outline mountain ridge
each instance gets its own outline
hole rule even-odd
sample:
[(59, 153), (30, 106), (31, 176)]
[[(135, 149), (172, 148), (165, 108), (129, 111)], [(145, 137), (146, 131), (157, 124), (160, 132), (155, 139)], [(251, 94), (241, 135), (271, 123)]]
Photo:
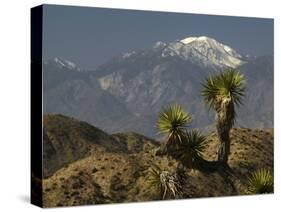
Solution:
[[(215, 63), (208, 66), (202, 65), (200, 61), (187, 59), (177, 55), (173, 56), (169, 55), (162, 56), (163, 51), (170, 45), (162, 42), (158, 42), (150, 48), (119, 54), (100, 66), (95, 70), (87, 72), (71, 72), (55, 68), (47, 64), (44, 65), (44, 114), (60, 113), (80, 119), (96, 125), (105, 131), (112, 133), (123, 131), (134, 131), (152, 138), (157, 138), (155, 124), (157, 120), (157, 115), (161, 108), (175, 102), (181, 104), (193, 117), (192, 127), (199, 128), (208, 128), (214, 121), (214, 114), (209, 112), (203, 103), (200, 93), (200, 83), (210, 74), (224, 69)], [(247, 88), (247, 94), (244, 105), (238, 109), (238, 117), (236, 126), (259, 128), (273, 127), (273, 57), (244, 57), (225, 44), (225, 48), (240, 60), (244, 62), (238, 66), (248, 81)], [(189, 46), (199, 38), (193, 38), (193, 42), (188, 42)], [(192, 52), (189, 47), (187, 52)], [(216, 55), (211, 51), (210, 55)]]
[(43, 159), (44, 163), (43, 170), (43, 174), (44, 178), (50, 177), (52, 175), (59, 169), (72, 163), (78, 160), (86, 157), (98, 151), (100, 152), (105, 151), (109, 153), (129, 154), (133, 153), (137, 153), (146, 149), (155, 147), (159, 145), (159, 143), (152, 139), (133, 132), (126, 132), (110, 135), (96, 127), (85, 122), (59, 114), (54, 115), (43, 115)]

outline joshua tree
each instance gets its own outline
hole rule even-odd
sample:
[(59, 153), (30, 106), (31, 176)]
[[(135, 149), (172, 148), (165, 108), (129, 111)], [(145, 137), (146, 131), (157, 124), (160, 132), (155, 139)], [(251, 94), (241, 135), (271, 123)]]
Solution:
[(240, 105), (245, 92), (245, 82), (244, 75), (237, 70), (233, 69), (228, 69), (216, 75), (208, 77), (203, 84), (202, 95), (206, 104), (211, 108), (215, 110), (217, 123), (216, 126), (220, 144), (218, 152), (218, 162), (223, 165), (227, 165), (228, 158), (230, 151), (230, 142), (229, 133), (233, 125), (234, 125), (236, 113), (235, 112), (235, 105)]
[(206, 146), (205, 137), (195, 130), (188, 132), (186, 128), (191, 121), (190, 115), (186, 112), (183, 109), (180, 105), (176, 104), (163, 109), (160, 113), (158, 123), (158, 128), (161, 133), (167, 136), (167, 140), (164, 144), (160, 150), (161, 153), (170, 156), (175, 159), (179, 162), (178, 167), (178, 175), (180, 175), (184, 167), (189, 168), (199, 168), (200, 163), (203, 162), (202, 155), (203, 150)]
[(160, 112), (157, 126), (160, 133), (165, 134), (168, 138), (166, 144), (167, 149), (172, 146), (177, 146), (181, 143), (187, 127), (191, 122), (192, 120), (190, 115), (186, 112), (184, 110), (180, 105), (176, 104), (175, 104), (163, 109), (164, 110)]
[(269, 193), (273, 193), (273, 179), (272, 175), (270, 171), (266, 169), (260, 169), (251, 174), (251, 175), (248, 180), (248, 184), (247, 191), (248, 194), (260, 194)]

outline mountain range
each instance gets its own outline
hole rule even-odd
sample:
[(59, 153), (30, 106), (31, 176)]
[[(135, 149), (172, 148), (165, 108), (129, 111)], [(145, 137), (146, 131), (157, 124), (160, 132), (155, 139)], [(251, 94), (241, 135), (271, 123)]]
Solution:
[(86, 121), (109, 133), (132, 131), (154, 138), (158, 137), (155, 125), (159, 113), (162, 108), (172, 103), (179, 103), (192, 115), (193, 121), (191, 127), (197, 128), (210, 129), (214, 128), (214, 114), (204, 105), (200, 93), (202, 81), (211, 74), (230, 68), (237, 68), (244, 74), (247, 81), (247, 89), (243, 105), (238, 109), (236, 126), (240, 127), (261, 128), (273, 128), (273, 55), (258, 56), (245, 56), (232, 48), (212, 38), (202, 36), (200, 37), (190, 37), (168, 43), (157, 42), (149, 48), (135, 50), (114, 56), (94, 70), (85, 71), (73, 62), (59, 58), (45, 60), (43, 66), (43, 108), (44, 114), (62, 114)]

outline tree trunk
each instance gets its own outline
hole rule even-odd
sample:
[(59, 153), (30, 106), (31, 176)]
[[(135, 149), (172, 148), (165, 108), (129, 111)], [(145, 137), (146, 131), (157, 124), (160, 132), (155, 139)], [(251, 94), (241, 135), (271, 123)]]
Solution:
[(222, 165), (227, 165), (228, 159), (228, 157), (230, 153), (230, 138), (229, 134), (234, 122), (234, 113), (235, 115), (234, 109), (234, 105), (231, 99), (232, 98), (221, 98), (223, 99), (218, 99), (217, 104), (216, 110), (217, 112), (217, 125), (216, 125), (219, 142), (218, 155), (218, 163)]
[(178, 179), (181, 183), (183, 183), (186, 177), (185, 174), (185, 169), (184, 165), (180, 162), (179, 161), (176, 169), (176, 171)]
[(217, 126), (218, 137), (219, 139), (218, 157), (218, 162), (223, 165), (227, 165), (229, 153), (230, 153), (230, 144), (229, 131), (231, 130), (223, 128), (222, 130), (220, 126)]

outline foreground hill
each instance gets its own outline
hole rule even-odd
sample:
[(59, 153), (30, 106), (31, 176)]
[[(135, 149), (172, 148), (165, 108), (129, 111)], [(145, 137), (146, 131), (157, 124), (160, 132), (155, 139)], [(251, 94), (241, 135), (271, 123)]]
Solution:
[[(63, 157), (70, 155), (70, 160), (65, 160), (60, 163), (60, 167), (52, 168), (53, 173), (43, 180), (43, 200), (45, 207), (65, 206), (74, 205), (124, 202), (158, 200), (162, 198), (160, 193), (152, 187), (149, 182), (150, 170), (153, 165), (158, 165), (160, 169), (175, 173), (177, 166), (177, 162), (169, 158), (155, 155), (157, 149), (160, 145), (153, 140), (138, 134), (132, 133), (121, 133), (113, 135), (109, 135), (92, 126), (80, 121), (62, 116), (45, 116), (44, 121), (46, 132), (51, 137), (52, 142), (48, 141), (56, 150), (57, 157), (52, 156), (52, 162), (61, 161)], [(262, 167), (273, 168), (273, 130), (232, 129), (231, 134), (231, 153), (229, 159), (229, 164), (232, 171), (231, 179), (217, 172), (210, 173), (192, 170), (185, 170), (184, 174), (185, 182), (181, 186), (182, 194), (182, 198), (223, 196), (245, 194), (245, 184), (250, 172)], [(208, 137), (208, 146), (204, 157), (209, 160), (215, 160), (218, 141), (215, 133), (211, 133)], [(60, 130), (57, 130), (58, 125), (64, 128)], [(78, 149), (82, 146), (82, 150)], [(74, 148), (72, 152), (70, 148)], [(63, 141), (61, 137), (65, 138)]]
[(137, 152), (143, 149), (146, 145), (157, 145), (157, 142), (144, 136), (134, 133), (109, 135), (103, 131), (87, 123), (61, 115), (45, 115), (43, 119), (43, 135), (44, 139), (43, 148), (44, 148), (43, 157), (44, 161), (43, 176), (47, 177), (51, 175), (60, 168), (79, 159), (84, 158), (100, 149), (105, 150), (111, 153), (116, 152), (120, 153)]

